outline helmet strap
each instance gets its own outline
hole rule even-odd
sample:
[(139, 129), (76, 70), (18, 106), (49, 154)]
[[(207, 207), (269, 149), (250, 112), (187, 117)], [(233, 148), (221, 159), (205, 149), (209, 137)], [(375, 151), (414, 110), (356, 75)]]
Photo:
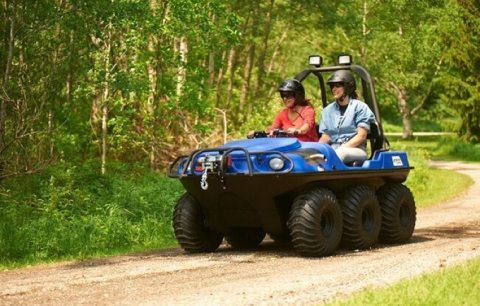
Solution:
[[(336, 100), (337, 104), (341, 106), (341, 105), (345, 105), (348, 104), (349, 100), (349, 96), (345, 91), (342, 96), (338, 99)], [(346, 103), (343, 102), (348, 102)]]

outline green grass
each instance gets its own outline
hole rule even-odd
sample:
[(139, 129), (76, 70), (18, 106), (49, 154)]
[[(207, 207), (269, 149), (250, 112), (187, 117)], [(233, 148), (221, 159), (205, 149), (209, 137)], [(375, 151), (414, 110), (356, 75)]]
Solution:
[(473, 180), (468, 176), (453, 171), (441, 169), (430, 168), (428, 164), (428, 160), (433, 158), (432, 153), (435, 152), (438, 142), (426, 141), (421, 142), (415, 141), (393, 141), (391, 144), (393, 150), (403, 150), (408, 151), (410, 163), (415, 169), (411, 171), (406, 184), (412, 191), (418, 208), (427, 207), (439, 203), (457, 196), (465, 191), (473, 184)]
[(459, 160), (467, 162), (480, 162), (480, 143), (472, 144), (474, 143), (469, 143), (458, 140), (456, 136), (430, 136), (416, 137), (411, 140), (400, 140), (400, 137), (393, 137), (389, 137), (392, 146), (396, 147), (400, 146), (409, 150), (422, 150), (428, 153), (427, 157), (439, 160)]
[[(427, 170), (423, 169), (414, 170), (410, 177), (407, 181), (406, 185), (411, 189), (415, 199), (417, 208), (422, 208), (438, 204), (457, 196), (463, 193), (473, 184), (473, 180), (469, 176), (450, 171), (451, 170), (435, 169), (431, 169)], [(418, 176), (422, 176), (422, 181), (428, 181), (421, 184), (412, 183), (417, 179)], [(428, 177), (423, 177), (423, 174), (418, 172), (423, 172), (428, 170)]]
[(37, 263), (76, 258), (83, 258), (163, 248), (176, 245), (171, 225), (171, 218), (174, 202), (184, 192), (179, 182), (148, 170), (128, 168), (122, 165), (112, 165), (109, 174), (105, 176), (98, 174), (96, 162), (88, 163), (78, 166), (60, 164), (39, 175), (18, 178), (7, 181), (0, 188), (0, 269), (4, 269)]
[(480, 305), (480, 283), (478, 280), (480, 273), (480, 258), (475, 258), (463, 264), (453, 267), (443, 269), (437, 272), (426, 274), (412, 280), (405, 280), (387, 288), (380, 289), (376, 288), (368, 288), (348, 298), (348, 300), (338, 300), (327, 305), (413, 305), (443, 305), (447, 306), (456, 305)]

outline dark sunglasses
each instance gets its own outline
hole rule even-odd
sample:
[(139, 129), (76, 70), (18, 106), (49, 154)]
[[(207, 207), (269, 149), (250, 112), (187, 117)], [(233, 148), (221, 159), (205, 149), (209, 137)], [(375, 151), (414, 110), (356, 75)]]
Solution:
[(330, 83), (330, 87), (332, 88), (337, 87), (344, 87), (344, 84), (342, 83)]
[(280, 94), (282, 99), (286, 99), (290, 98), (295, 97), (295, 93), (293, 92), (281, 92)]

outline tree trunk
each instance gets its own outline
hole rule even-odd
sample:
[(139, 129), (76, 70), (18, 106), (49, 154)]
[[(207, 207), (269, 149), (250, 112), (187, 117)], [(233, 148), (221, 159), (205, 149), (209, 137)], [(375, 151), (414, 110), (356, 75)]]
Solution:
[(255, 52), (255, 45), (253, 42), (249, 44), (247, 54), (247, 60), (244, 68), (243, 81), (240, 94), (239, 104), (236, 123), (238, 123), (238, 121), (241, 117), (240, 116), (244, 115), (245, 108), (249, 95), (251, 75), (253, 64)]
[(1, 64), (4, 65), (4, 73), (0, 90), (0, 181), (3, 176), (8, 163), (2, 156), (6, 151), (8, 146), (6, 138), (7, 105), (10, 99), (8, 95), (8, 86), (10, 75), (10, 70), (12, 65), (14, 44), (15, 34), (16, 30), (15, 26), (16, 10), (16, 4), (14, 1), (12, 12), (9, 19), (8, 6), (8, 2), (4, 1), (4, 23), (6, 31), (5, 32), (5, 41), (8, 48), (6, 62)]
[(233, 94), (235, 75), (236, 65), (236, 50), (235, 48), (231, 48), (229, 54), (229, 58), (228, 63), (227, 70), (226, 74), (229, 75), (229, 80), (227, 92), (227, 96), (225, 106), (225, 108), (229, 108), (230, 104)]
[(268, 49), (268, 43), (270, 35), (271, 28), (273, 16), (272, 10), (273, 11), (275, 0), (270, 0), (269, 6), (267, 14), (267, 19), (264, 31), (263, 40), (263, 45), (258, 58), (257, 65), (258, 73), (257, 80), (255, 86), (253, 90), (253, 94), (254, 100), (258, 98), (263, 87), (265, 72), (266, 74), (265, 63), (266, 56)]
[(183, 94), (183, 89), (186, 81), (187, 71), (186, 67), (187, 61), (188, 46), (186, 38), (182, 36), (178, 40), (178, 52), (180, 56), (180, 61), (177, 72), (177, 81), (176, 92), (178, 99), (179, 97), (180, 99)]
[[(107, 101), (103, 101), (104, 104), (102, 108), (102, 138), (101, 165), (101, 173), (103, 176), (106, 172), (106, 168), (107, 146), (107, 142), (108, 116), (108, 108)], [(109, 94), (108, 84), (105, 90), (104, 95), (109, 95)]]
[(209, 77), (208, 82), (209, 88), (212, 88), (215, 81), (215, 54), (212, 50), (209, 54), (208, 65)]
[(9, 20), (9, 26), (7, 36), (8, 49), (4, 73), (2, 80), (2, 86), (0, 96), (0, 152), (4, 152), (3, 151), (6, 145), (6, 141), (5, 137), (6, 133), (6, 112), (7, 104), (9, 99), (8, 94), (8, 85), (10, 76), (10, 72), (13, 58), (14, 41), (15, 37), (14, 35), (16, 30), (15, 27), (16, 3), (12, 4), (14, 5), (10, 18), (8, 18), (8, 5), (6, 1), (4, 5), (5, 13), (5, 24), (7, 25)]
[[(209, 88), (213, 88), (213, 85), (215, 81), (215, 53), (213, 50), (209, 52), (208, 63), (208, 69), (209, 75), (208, 82)], [(216, 21), (216, 17), (214, 14), (212, 17), (212, 23), (215, 23)]]
[(365, 0), (363, 4), (363, 9), (362, 30), (362, 44), (360, 52), (361, 65), (365, 65), (367, 56), (367, 37), (370, 32), (369, 28), (368, 30), (367, 19), (368, 13), (369, 13), (367, 4), (368, 1)]
[(155, 134), (153, 130), (153, 120), (155, 109), (155, 105), (157, 98), (157, 70), (155, 60), (153, 55), (156, 53), (156, 47), (157, 43), (155, 37), (150, 36), (148, 45), (149, 51), (151, 57), (147, 64), (147, 68), (149, 83), (149, 89), (146, 108), (146, 112), (150, 123), (148, 127), (150, 136), (149, 142), (150, 142), (150, 150), (149, 154), (150, 166), (152, 170), (155, 169), (156, 161), (155, 138)]
[(283, 44), (283, 40), (284, 42), (288, 35), (288, 26), (283, 32), (280, 38), (275, 45), (274, 50), (272, 54), (272, 56), (270, 60), (266, 74), (267, 78), (273, 69), (273, 65), (274, 67), (276, 57), (279, 51), (279, 49)]
[[(216, 87), (216, 107), (220, 107), (221, 102), (222, 98), (222, 85), (224, 77), (224, 71), (223, 67), (220, 67), (217, 78)], [(222, 54), (221, 63), (223, 63), (225, 59), (226, 55), (226, 54), (225, 50)]]
[(404, 139), (408, 139), (412, 138), (413, 134), (412, 127), (412, 116), (409, 105), (408, 106), (406, 91), (403, 89), (399, 89), (397, 92), (397, 98), (398, 104), (402, 118), (403, 127), (402, 138)]
[(101, 173), (106, 174), (107, 145), (108, 127), (108, 113), (109, 111), (108, 102), (110, 95), (111, 62), (112, 40), (112, 25), (110, 20), (108, 25), (108, 29), (107, 38), (105, 42), (105, 74), (104, 89), (102, 105), (102, 134), (101, 141), (102, 145), (101, 150)]
[(248, 116), (251, 112), (250, 108), (247, 109), (247, 113), (245, 115), (245, 108), (247, 103), (249, 99), (250, 85), (252, 71), (255, 55), (255, 51), (256, 47), (254, 39), (257, 37), (258, 28), (259, 24), (259, 3), (257, 0), (254, 4), (254, 8), (251, 27), (251, 34), (250, 41), (247, 48), (247, 57), (244, 69), (243, 82), (240, 94), (238, 113), (236, 115), (236, 123), (243, 119), (242, 117), (246, 115)]
[[(69, 53), (68, 70), (66, 80), (66, 99), (69, 104), (72, 100), (73, 89), (74, 85), (75, 77), (75, 68), (78, 55), (77, 54), (77, 50), (75, 32), (74, 30), (70, 30), (69, 37), (68, 45)], [(69, 13), (77, 17), (77, 8), (75, 4), (71, 4)], [(77, 108), (73, 102), (72, 107), (73, 111), (77, 111)]]

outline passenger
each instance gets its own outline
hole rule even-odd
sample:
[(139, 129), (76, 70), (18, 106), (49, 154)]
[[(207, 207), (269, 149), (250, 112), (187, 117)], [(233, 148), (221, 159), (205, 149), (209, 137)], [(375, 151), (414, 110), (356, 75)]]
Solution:
[[(305, 91), (303, 85), (297, 79), (288, 79), (279, 86), (278, 90), (285, 107), (278, 113), (271, 126), (267, 131), (268, 133), (275, 129), (281, 129), (296, 137), (301, 141), (318, 141), (318, 135), (315, 126), (315, 112), (314, 108), (307, 98), (305, 100)], [(249, 131), (249, 137), (253, 136), (253, 131)]]
[(375, 116), (366, 103), (357, 99), (356, 86), (354, 77), (349, 70), (339, 70), (334, 72), (327, 82), (335, 99), (335, 103), (331, 103), (323, 110), (319, 128), (319, 132), (322, 133), (319, 143), (329, 143), (343, 162), (347, 164), (357, 161), (362, 162), (368, 158), (366, 147), (366, 142), (367, 136), (370, 130), (370, 123), (375, 120)]

